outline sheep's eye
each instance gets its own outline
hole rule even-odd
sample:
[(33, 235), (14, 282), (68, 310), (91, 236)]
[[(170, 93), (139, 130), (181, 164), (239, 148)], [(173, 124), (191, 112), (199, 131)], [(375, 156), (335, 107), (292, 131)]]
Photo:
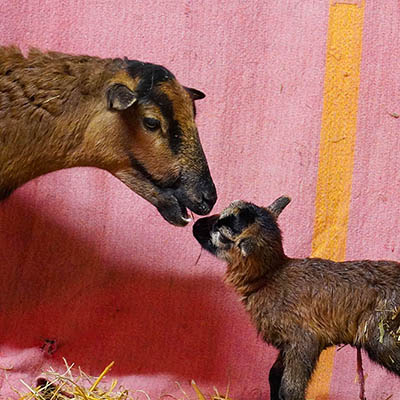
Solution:
[(146, 129), (150, 130), (151, 131), (155, 131), (160, 128), (161, 125), (159, 120), (158, 120), (154, 118), (143, 118), (143, 123)]

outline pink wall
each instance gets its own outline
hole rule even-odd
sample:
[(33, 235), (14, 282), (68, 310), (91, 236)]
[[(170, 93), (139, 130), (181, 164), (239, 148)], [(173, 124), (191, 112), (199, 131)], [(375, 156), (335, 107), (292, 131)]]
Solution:
[[(348, 227), (347, 254), (348, 259), (371, 258), (400, 260), (400, 209), (399, 205), (400, 159), (399, 155), (400, 145), (400, 119), (393, 118), (390, 114), (400, 110), (400, 83), (397, 78), (400, 72), (399, 62), (400, 52), (400, 3), (395, 1), (367, 1), (363, 34), (363, 49), (358, 116), (358, 124), (350, 215)], [(334, 376), (332, 380), (331, 393), (335, 393), (338, 399), (347, 399), (349, 394), (356, 399), (359, 391), (354, 384), (356, 375), (355, 368), (356, 356), (353, 350), (338, 352), (335, 359)], [(384, 400), (393, 395), (390, 399), (400, 399), (400, 380), (372, 364), (365, 355), (367, 399)], [(349, 368), (353, 373), (348, 373)]]
[[(162, 393), (179, 394), (174, 381), (184, 385), (192, 379), (208, 391), (215, 385), (222, 391), (230, 381), (233, 398), (254, 400), (268, 396), (267, 375), (276, 353), (258, 339), (234, 293), (222, 283), (224, 265), (205, 253), (195, 266), (200, 249), (191, 235), (191, 226), (181, 230), (165, 223), (155, 209), (105, 172), (92, 169), (73, 169), (48, 175), (26, 184), (0, 205), (0, 260), (4, 277), (0, 282), (0, 368), (13, 367), (7, 374), (0, 371), (0, 394), (12, 396), (10, 384), (22, 389), (19, 378), (29, 383), (44, 369), (62, 367), (62, 357), (97, 375), (112, 359), (117, 363), (111, 373), (130, 388), (143, 389), (156, 398)], [(198, 127), (219, 195), (216, 211), (238, 197), (264, 205), (282, 194), (289, 194), (294, 200), (280, 219), (288, 254), (301, 257), (310, 254), (314, 219), (314, 203), (318, 161), (329, 1), (316, 0), (245, 1), (238, 0), (214, 1), (210, 0), (173, 2), (166, 0), (142, 1), (68, 0), (60, 2), (32, 0), (28, 2), (20, 0), (1, 5), (0, 17), (1, 44), (18, 44), (25, 50), (31, 45), (39, 48), (103, 56), (124, 56), (163, 64), (173, 71), (183, 84), (204, 90), (208, 97), (198, 103)], [(349, 258), (400, 258), (398, 240), (400, 159), (398, 155), (400, 121), (389, 116), (387, 112), (399, 112), (399, 1), (395, 0), (367, 0), (365, 20), (355, 172), (347, 251)], [(344, 349), (336, 359), (331, 394), (333, 399), (342, 400), (359, 392), (353, 378), (355, 354)], [(400, 381), (393, 381), (393, 387), (382, 388), (380, 368), (368, 365), (367, 391), (371, 387), (371, 399), (383, 399), (387, 389), (398, 400)], [(59, 348), (52, 357), (39, 350), (44, 338), (56, 338)], [(347, 389), (340, 383), (348, 379)]]

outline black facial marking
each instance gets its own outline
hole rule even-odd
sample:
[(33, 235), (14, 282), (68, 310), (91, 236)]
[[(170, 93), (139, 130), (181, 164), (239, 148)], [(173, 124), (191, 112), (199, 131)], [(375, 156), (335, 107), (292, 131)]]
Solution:
[(140, 77), (140, 81), (136, 91), (140, 97), (144, 97), (148, 95), (153, 89), (153, 87), (158, 85), (161, 83), (175, 78), (173, 74), (168, 70), (162, 66), (149, 63), (146, 63), (134, 60), (127, 60), (128, 68), (127, 66), (127, 71), (132, 78)]
[(165, 118), (169, 124), (169, 135), (168, 139), (169, 141), (169, 145), (173, 153), (176, 154), (179, 152), (182, 141), (182, 131), (178, 123), (174, 118), (173, 106), (172, 102), (166, 94), (158, 90), (154, 90), (148, 97), (150, 101), (151, 101), (158, 105), (160, 110)]
[(220, 232), (219, 233), (219, 241), (224, 244), (229, 244), (234, 242), (228, 238)]
[(151, 102), (157, 105), (165, 118), (168, 122), (169, 126), (169, 144), (171, 151), (175, 154), (179, 153), (182, 140), (182, 132), (178, 123), (174, 118), (173, 104), (169, 97), (159, 89), (160, 83), (175, 79), (174, 75), (165, 68), (159, 65), (127, 60), (128, 65), (127, 70), (132, 78), (140, 77), (139, 84), (135, 90), (141, 103)]
[(248, 226), (253, 223), (254, 223), (256, 216), (256, 211), (249, 208), (245, 208), (239, 211), (239, 218), (242, 222), (243, 225)]
[(254, 223), (256, 215), (255, 215), (254, 211), (247, 208), (244, 208), (239, 211), (238, 215), (230, 215), (226, 217), (220, 219), (217, 223), (217, 228), (224, 226), (228, 227), (235, 234), (239, 234), (250, 225)]
[(218, 229), (224, 226), (227, 227), (231, 228), (234, 224), (234, 221), (236, 217), (233, 215), (229, 215), (229, 216), (219, 219), (216, 223), (216, 228)]
[(158, 187), (161, 188), (173, 188), (176, 183), (176, 179), (175, 178), (167, 180), (168, 181), (162, 181), (155, 178), (149, 173), (143, 164), (138, 161), (132, 153), (128, 153), (128, 154), (132, 168), (140, 173), (146, 180), (150, 181), (153, 185)]
[(268, 211), (251, 203), (247, 203), (245, 207), (239, 210), (237, 215), (232, 214), (219, 219), (216, 224), (216, 228), (218, 229), (224, 226), (231, 230), (233, 234), (238, 235), (251, 225), (256, 222), (268, 233), (280, 237), (281, 233), (278, 225), (272, 214)]

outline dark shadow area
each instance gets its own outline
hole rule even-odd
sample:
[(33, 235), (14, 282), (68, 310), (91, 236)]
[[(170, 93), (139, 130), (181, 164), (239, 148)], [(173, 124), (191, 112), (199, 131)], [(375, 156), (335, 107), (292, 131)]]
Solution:
[[(89, 374), (99, 374), (111, 361), (115, 361), (114, 374), (146, 374), (167, 373), (189, 378), (210, 379), (226, 378), (226, 371), (215, 359), (224, 355), (217, 355), (218, 336), (229, 326), (229, 318), (212, 299), (223, 290), (224, 284), (217, 279), (182, 276), (173, 272), (172, 265), (159, 265), (156, 270), (163, 273), (146, 270), (146, 266), (136, 264), (134, 259), (122, 265), (100, 251), (102, 242), (108, 238), (100, 235), (89, 240), (80, 231), (79, 226), (75, 229), (63, 226), (35, 207), (34, 200), (28, 205), (16, 194), (0, 206), (0, 258), (2, 277), (0, 284), (0, 344), (19, 349), (40, 348), (49, 340), (54, 341), (54, 347), (44, 346), (43, 355), (52, 358), (52, 364), (63, 364), (62, 357), (80, 366)], [(152, 245), (151, 238), (142, 238), (147, 242), (148, 252), (157, 251)]]

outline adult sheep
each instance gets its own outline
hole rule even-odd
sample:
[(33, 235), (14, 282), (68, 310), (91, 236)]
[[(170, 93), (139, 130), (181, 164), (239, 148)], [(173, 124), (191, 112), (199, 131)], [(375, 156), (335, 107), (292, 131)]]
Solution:
[(61, 169), (80, 166), (90, 166), (107, 170), (134, 191), (155, 206), (164, 218), (171, 224), (183, 227), (189, 221), (187, 208), (200, 215), (209, 213), (216, 201), (216, 192), (199, 139), (195, 121), (195, 110), (194, 101), (204, 97), (203, 92), (182, 86), (170, 71), (158, 65), (125, 59), (104, 59), (87, 56), (76, 56), (53, 52), (44, 53), (37, 50), (31, 50), (26, 58), (17, 47), (0, 47), (0, 199), (4, 199), (24, 183), (40, 175)]

